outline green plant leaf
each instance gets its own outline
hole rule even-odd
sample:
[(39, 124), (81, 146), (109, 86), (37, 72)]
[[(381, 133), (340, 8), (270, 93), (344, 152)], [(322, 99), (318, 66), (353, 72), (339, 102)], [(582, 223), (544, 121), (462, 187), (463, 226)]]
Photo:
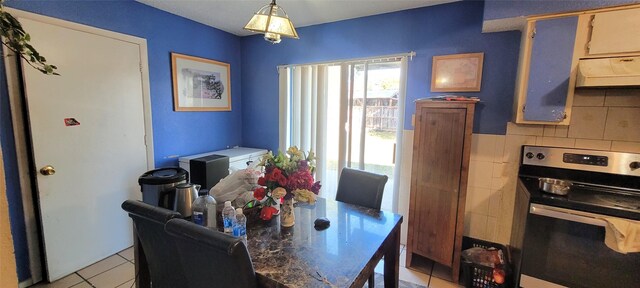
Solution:
[(25, 60), (25, 63), (31, 66), (35, 69), (47, 75), (60, 75), (55, 72), (58, 66), (47, 64), (46, 62), (46, 58), (40, 54), (33, 46), (27, 43), (31, 41), (31, 35), (25, 32), (19, 21), (9, 13), (4, 10), (3, 4), (3, 0), (0, 0), (0, 36), (4, 37), (1, 43), (11, 51), (21, 58)]

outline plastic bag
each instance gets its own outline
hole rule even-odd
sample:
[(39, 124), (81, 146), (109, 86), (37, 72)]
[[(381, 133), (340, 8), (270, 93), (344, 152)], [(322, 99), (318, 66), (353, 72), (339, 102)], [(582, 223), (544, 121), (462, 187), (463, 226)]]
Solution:
[(497, 249), (493, 248), (486, 249), (478, 247), (474, 247), (462, 251), (462, 256), (466, 261), (481, 265), (491, 267), (495, 267), (504, 264), (504, 255), (502, 255), (502, 251)]
[(261, 172), (251, 167), (235, 171), (223, 179), (210, 190), (210, 194), (214, 197), (217, 203), (223, 203), (226, 201), (230, 201), (234, 202), (237, 198), (242, 201), (247, 200), (245, 203), (253, 199), (252, 192), (257, 185), (257, 180), (261, 173)]

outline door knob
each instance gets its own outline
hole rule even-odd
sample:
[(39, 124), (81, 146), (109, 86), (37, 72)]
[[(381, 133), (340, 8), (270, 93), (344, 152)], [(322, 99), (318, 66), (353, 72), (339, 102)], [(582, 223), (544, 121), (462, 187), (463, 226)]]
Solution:
[(41, 174), (46, 176), (55, 174), (55, 170), (53, 166), (49, 165), (47, 165), (40, 169), (40, 172)]

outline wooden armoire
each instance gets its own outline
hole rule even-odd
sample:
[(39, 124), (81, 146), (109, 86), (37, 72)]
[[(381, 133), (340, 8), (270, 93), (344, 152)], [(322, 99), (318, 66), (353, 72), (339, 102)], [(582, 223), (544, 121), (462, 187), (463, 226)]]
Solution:
[(453, 282), (459, 281), (461, 248), (464, 226), (464, 215), (472, 131), (473, 126), (475, 102), (425, 100), (416, 101), (411, 183), (406, 262), (406, 267), (412, 267), (412, 259), (415, 254), (425, 257), (451, 268)]

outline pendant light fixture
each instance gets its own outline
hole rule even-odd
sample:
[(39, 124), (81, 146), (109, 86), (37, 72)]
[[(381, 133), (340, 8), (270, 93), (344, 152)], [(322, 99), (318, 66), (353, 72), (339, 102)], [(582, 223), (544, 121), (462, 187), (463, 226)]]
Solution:
[(255, 32), (264, 34), (264, 39), (274, 44), (280, 43), (282, 37), (287, 37), (297, 39), (299, 38), (293, 24), (289, 19), (285, 11), (281, 7), (277, 5), (275, 0), (274, 0), (269, 4), (264, 6), (253, 15), (253, 16), (245, 26), (244, 29)]

